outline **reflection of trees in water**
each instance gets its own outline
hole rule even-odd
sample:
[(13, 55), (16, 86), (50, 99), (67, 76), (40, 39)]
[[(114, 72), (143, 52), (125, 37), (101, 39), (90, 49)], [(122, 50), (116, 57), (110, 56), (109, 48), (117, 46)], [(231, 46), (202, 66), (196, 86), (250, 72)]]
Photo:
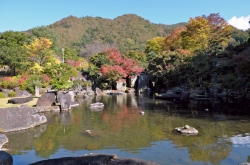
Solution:
[(30, 149), (30, 148), (34, 142), (36, 138), (40, 136), (40, 135), (46, 131), (47, 125), (48, 124), (42, 124), (42, 125), (32, 128), (25, 130), (17, 131), (13, 132), (5, 133), (8, 138), (9, 142), (5, 145), (3, 146), (8, 149), (11, 154), (15, 154), (19, 152), (21, 150)]
[(202, 144), (201, 142), (196, 142), (188, 148), (189, 148), (190, 157), (192, 161), (199, 161), (210, 162), (213, 164), (217, 164), (219, 165), (223, 159), (226, 159), (231, 151), (232, 146), (230, 142), (227, 140), (222, 138), (218, 138), (220, 139), (217, 139), (217, 142), (209, 143)]
[[(193, 116), (190, 110), (185, 106), (178, 105), (178, 108), (173, 104), (168, 104), (164, 101), (158, 101), (131, 95), (127, 96), (123, 95), (121, 96), (105, 96), (100, 99), (105, 105), (102, 112), (93, 112), (88, 109), (90, 103), (95, 102), (95, 98), (88, 99), (82, 103), (79, 107), (72, 110), (70, 114), (70, 120), (66, 121), (67, 125), (62, 125), (59, 116), (54, 115), (53, 124), (48, 126), (47, 130), (38, 138), (34, 144), (37, 155), (44, 157), (48, 157), (62, 147), (69, 150), (100, 150), (108, 146), (114, 146), (128, 150), (132, 153), (137, 152), (142, 148), (150, 146), (152, 142), (167, 139), (180, 148), (187, 148), (190, 155), (190, 159), (194, 161), (199, 161), (210, 162), (213, 164), (219, 164), (223, 159), (227, 158), (231, 150), (232, 146), (231, 142), (222, 137), (228, 137), (248, 131), (249, 125), (247, 121), (233, 120), (216, 120), (208, 116), (200, 115)], [(183, 136), (173, 131), (175, 127), (182, 126), (188, 124), (198, 129), (200, 133), (196, 136)], [(92, 130), (91, 135), (85, 132), (86, 129)], [(145, 115), (140, 115), (139, 110), (145, 111)], [(138, 98), (143, 100), (137, 101)]]

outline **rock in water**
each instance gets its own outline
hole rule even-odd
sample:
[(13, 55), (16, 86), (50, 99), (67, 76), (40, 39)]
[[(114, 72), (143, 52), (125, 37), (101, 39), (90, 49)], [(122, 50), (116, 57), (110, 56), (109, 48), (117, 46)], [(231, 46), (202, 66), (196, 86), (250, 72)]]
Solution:
[(4, 151), (0, 151), (0, 165), (13, 165), (13, 160), (12, 156), (8, 153)]
[(186, 125), (182, 127), (179, 127), (175, 128), (176, 131), (181, 133), (184, 134), (190, 134), (197, 135), (198, 134), (198, 130), (193, 127), (189, 126), (190, 125)]

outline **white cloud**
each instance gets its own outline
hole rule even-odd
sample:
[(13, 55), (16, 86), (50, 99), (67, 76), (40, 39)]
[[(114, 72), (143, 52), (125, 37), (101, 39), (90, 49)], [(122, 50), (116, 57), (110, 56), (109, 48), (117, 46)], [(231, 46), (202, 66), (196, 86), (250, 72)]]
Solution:
[(229, 24), (237, 28), (242, 30), (246, 30), (250, 28), (250, 22), (249, 24), (250, 18), (250, 14), (249, 16), (243, 17), (243, 16), (238, 18), (235, 16), (233, 17), (229, 20), (228, 21)]

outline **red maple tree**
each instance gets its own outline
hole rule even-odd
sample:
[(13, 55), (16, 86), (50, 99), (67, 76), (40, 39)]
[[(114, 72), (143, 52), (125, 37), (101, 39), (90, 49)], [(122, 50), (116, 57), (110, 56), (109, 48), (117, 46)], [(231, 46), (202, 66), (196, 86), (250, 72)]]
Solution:
[(115, 77), (113, 79), (125, 78), (127, 77), (136, 75), (143, 71), (143, 69), (137, 61), (131, 58), (126, 58), (128, 57), (123, 58), (120, 53), (117, 49), (110, 49), (105, 51), (109, 60), (110, 60), (111, 65), (103, 65), (100, 70), (101, 73), (103, 77), (107, 78), (111, 78), (109, 77), (111, 76)]

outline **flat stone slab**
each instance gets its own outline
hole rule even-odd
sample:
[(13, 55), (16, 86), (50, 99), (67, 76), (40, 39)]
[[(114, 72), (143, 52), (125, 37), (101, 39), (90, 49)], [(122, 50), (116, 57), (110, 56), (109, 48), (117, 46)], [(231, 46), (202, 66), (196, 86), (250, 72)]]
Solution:
[(29, 102), (33, 100), (33, 98), (31, 97), (27, 97), (25, 98), (16, 98), (10, 99), (9, 98), (8, 103), (17, 104), (21, 104)]
[(1, 150), (2, 146), (8, 142), (8, 139), (6, 135), (5, 134), (1, 134), (0, 132), (0, 148)]
[(88, 155), (80, 157), (66, 157), (62, 158), (45, 160), (30, 164), (31, 165), (73, 165), (83, 164), (84, 165), (107, 165), (160, 165), (154, 162), (150, 162), (137, 159), (120, 159), (115, 155), (93, 154), (94, 155), (92, 155)]
[(47, 122), (47, 118), (43, 115), (38, 114), (36, 109), (34, 108), (29, 107), (25, 105), (23, 105), (19, 107), (3, 108), (0, 109), (0, 132), (8, 132), (22, 130), (34, 127), (42, 124)]
[(182, 127), (179, 127), (175, 128), (176, 131), (181, 133), (184, 134), (190, 134), (197, 135), (198, 134), (198, 130), (193, 127), (189, 126), (190, 125), (186, 125)]

